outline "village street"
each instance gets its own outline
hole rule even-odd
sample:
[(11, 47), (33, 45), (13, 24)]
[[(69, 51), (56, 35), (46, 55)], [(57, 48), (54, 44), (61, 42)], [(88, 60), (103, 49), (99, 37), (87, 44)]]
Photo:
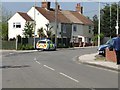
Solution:
[(93, 47), (95, 48), (87, 48), (67, 49), (63, 49), (55, 51), (38, 51), (27, 53), (19, 53), (8, 51), (10, 52), (5, 52), (3, 53), (2, 62), (2, 84), (3, 88), (117, 88), (118, 86), (118, 73), (113, 71), (106, 70), (99, 68), (86, 65), (82, 64), (77, 61), (77, 57), (81, 55), (98, 52), (97, 51), (97, 48)]

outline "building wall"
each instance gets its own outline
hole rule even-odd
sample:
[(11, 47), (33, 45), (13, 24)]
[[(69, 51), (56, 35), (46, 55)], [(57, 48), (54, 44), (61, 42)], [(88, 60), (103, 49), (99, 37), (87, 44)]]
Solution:
[(36, 10), (34, 11), (34, 7), (32, 7), (27, 13), (34, 21), (34, 12), (35, 12), (35, 18), (36, 24), (35, 35), (39, 35), (37, 33), (38, 29), (39, 29), (43, 27), (45, 29), (47, 29), (45, 25), (46, 24), (50, 23), (49, 22), (39, 11), (35, 9)]
[[(83, 25), (77, 24), (72, 24), (72, 36), (80, 36), (81, 35), (82, 37), (83, 33)], [(74, 31), (74, 27), (76, 26), (76, 31)]]
[[(8, 39), (11, 39), (16, 38), (16, 35), (19, 35), (23, 37), (23, 31), (25, 24), (26, 21), (17, 13), (8, 21)], [(13, 27), (13, 23), (20, 23), (21, 24), (21, 28), (15, 28)]]
[[(89, 38), (91, 38), (92, 40), (93, 34), (93, 26), (88, 25), (84, 25), (83, 28), (83, 36), (87, 37), (85, 38), (85, 42), (89, 42)], [(90, 29), (90, 27), (91, 27), (91, 28)]]
[(62, 25), (61, 23), (61, 37), (66, 38), (71, 38), (72, 32), (72, 25), (71, 24), (67, 24), (63, 23)]
[[(60, 35), (61, 31), (61, 23), (58, 23), (57, 30), (57, 37), (60, 38), (61, 38), (61, 33)], [(55, 27), (55, 22), (51, 22), (50, 25), (51, 26), (53, 26), (52, 30), (51, 28), (52, 34), (55, 34), (55, 30), (56, 26)]]

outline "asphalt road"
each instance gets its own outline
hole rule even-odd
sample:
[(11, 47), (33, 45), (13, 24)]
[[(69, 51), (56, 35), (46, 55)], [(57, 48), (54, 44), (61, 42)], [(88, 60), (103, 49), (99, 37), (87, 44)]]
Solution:
[(2, 84), (3, 88), (117, 88), (118, 86), (118, 73), (113, 71), (106, 70), (99, 68), (94, 67), (82, 64), (81, 64), (76, 60), (78, 56), (91, 53), (95, 53), (97, 51), (96, 48), (88, 48), (84, 49), (80, 48), (82, 49), (65, 49), (54, 51), (48, 51), (25, 53), (20, 53), (8, 52), (3, 54), (2, 61), (3, 64), (1, 68), (2, 68)]

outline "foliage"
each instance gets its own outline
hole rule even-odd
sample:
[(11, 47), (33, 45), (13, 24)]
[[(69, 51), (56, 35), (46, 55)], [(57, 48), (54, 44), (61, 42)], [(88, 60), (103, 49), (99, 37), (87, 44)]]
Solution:
[[(46, 24), (46, 29), (45, 29), (42, 27), (42, 28), (38, 29), (38, 34), (41, 39), (42, 37), (52, 38), (53, 35), (52, 35), (52, 32), (51, 29), (53, 28), (53, 26), (50, 26), (50, 24)], [(45, 33), (46, 32), (46, 34)], [(47, 34), (47, 35), (46, 35)]]
[[(94, 43), (98, 41), (98, 37), (99, 35), (97, 34), (95, 34), (93, 38), (92, 39), (92, 40)], [(100, 35), (100, 36), (101, 41), (104, 37), (104, 34), (102, 32)]]
[(19, 45), (18, 46), (18, 50), (33, 50), (34, 49), (33, 45), (27, 44), (23, 45), (25, 44), (21, 44)]
[[(101, 27), (100, 25), (101, 31), (101, 33), (103, 33), (105, 37), (111, 37), (109, 36), (114, 37), (116, 34), (116, 29), (115, 29), (117, 17), (117, 4), (115, 3), (114, 2), (111, 6), (111, 18), (110, 15), (110, 5), (104, 5), (106, 6), (102, 9), (101, 10), (101, 15), (100, 19), (101, 17), (100, 21)], [(94, 26), (95, 24), (94, 31), (94, 35), (98, 34), (98, 18), (96, 14), (93, 18)], [(120, 18), (120, 12), (119, 13), (119, 20)], [(120, 11), (120, 7), (119, 6), (119, 11)], [(119, 22), (119, 26), (120, 27), (120, 24)], [(120, 30), (120, 28), (119, 27), (119, 30)]]
[(1, 29), (0, 34), (0, 35), (3, 40), (8, 40), (8, 24), (5, 22), (4, 22), (0, 23), (1, 28), (0, 26)]
[(94, 30), (93, 28), (94, 35), (98, 34), (98, 18), (96, 14), (93, 18), (94, 28)]
[(33, 23), (27, 22), (25, 25), (23, 32), (24, 31), (23, 33), (26, 38), (31, 37), (32, 37), (33, 33)]
[(37, 31), (40, 38), (45, 37), (44, 31), (43, 27), (39, 29), (37, 30), (39, 31)]

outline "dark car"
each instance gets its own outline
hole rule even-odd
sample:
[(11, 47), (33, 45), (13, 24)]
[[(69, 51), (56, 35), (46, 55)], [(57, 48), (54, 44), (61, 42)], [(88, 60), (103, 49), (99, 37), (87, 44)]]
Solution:
[(112, 46), (114, 41), (116, 38), (117, 37), (115, 37), (111, 39), (106, 42), (106, 43), (102, 45), (98, 48), (99, 54), (100, 55), (106, 56), (105, 55), (105, 51), (107, 47), (111, 47)]

